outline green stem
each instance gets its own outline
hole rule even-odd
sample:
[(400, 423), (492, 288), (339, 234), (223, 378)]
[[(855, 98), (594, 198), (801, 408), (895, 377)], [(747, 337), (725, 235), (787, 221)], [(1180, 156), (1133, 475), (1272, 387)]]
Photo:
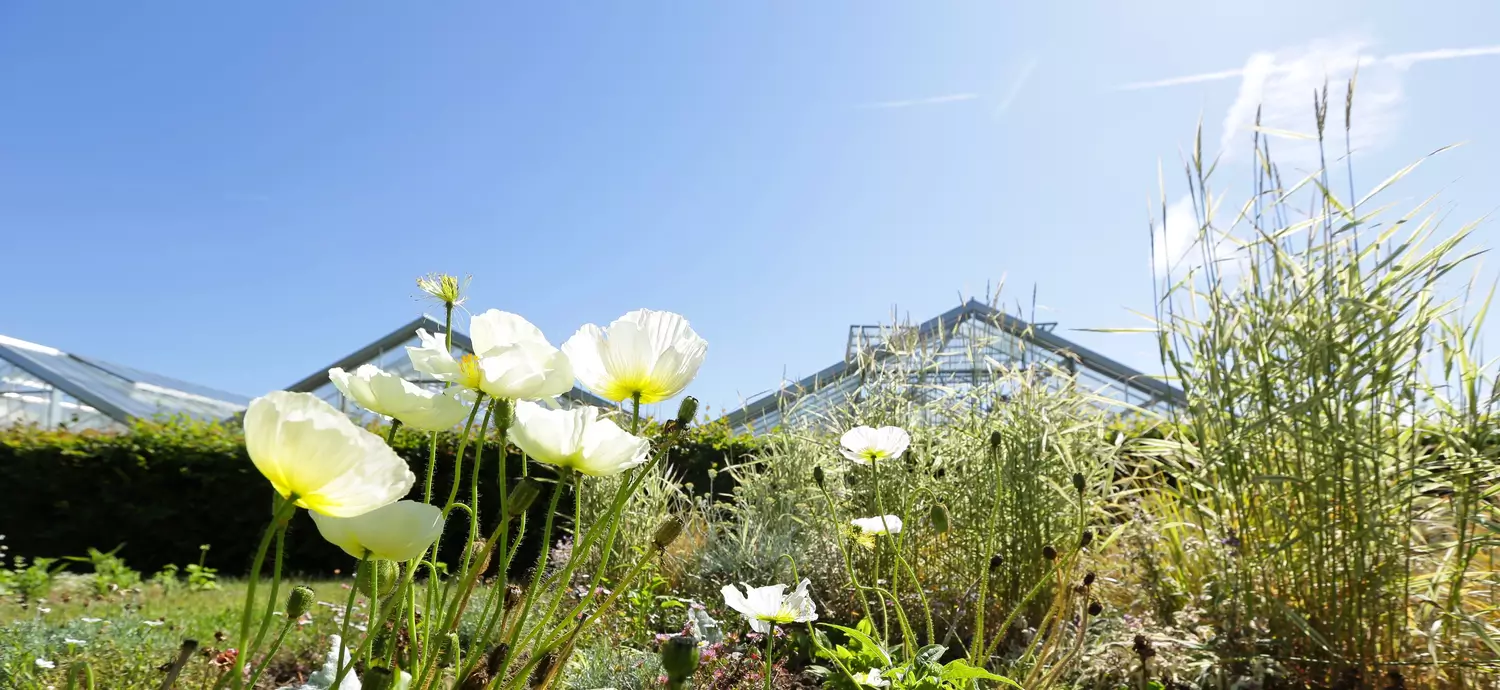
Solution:
[[(242, 612), (239, 639), (243, 645), (250, 640), (251, 612), (254, 608), (256, 590), (261, 569), (273, 538), (282, 528), (282, 523), (295, 513), (297, 496), (291, 495), (282, 500), (273, 515), (271, 523), (267, 526), (257, 550), (247, 586), (246, 599)], [(241, 671), (248, 655), (242, 652), (236, 656), (235, 665), (215, 684), (215, 689), (222, 688), (230, 679), (234, 679), (238, 685), (243, 677)]]
[(289, 630), (295, 622), (288, 616), (288, 620), (284, 623), (276, 637), (274, 639), (261, 664), (258, 665), (252, 674), (247, 684), (249, 688), (255, 688), (259, 678), (266, 668), (269, 666), (274, 655), (280, 648)]
[(253, 641), (249, 646), (248, 650), (241, 650), (241, 655), (246, 656), (247, 660), (258, 650), (269, 628), (274, 611), (278, 602), (279, 589), (281, 581), (285, 548), (284, 544), (287, 525), (283, 523), (277, 531), (275, 554), (273, 561), (273, 569), (272, 584), (259, 628)]
[(508, 636), (511, 652), (502, 664), (497, 676), (503, 678), (511, 660), (519, 654), (520, 650), (516, 648), (515, 643), (524, 627), (538, 590), (543, 579), (550, 551), (550, 541), (554, 518), (563, 487), (571, 470), (565, 469), (555, 484), (544, 521), (542, 533), (543, 537), (540, 547), (540, 554), (527, 591), (522, 603), (522, 609)]
[[(877, 512), (883, 524), (885, 512), (879, 478), (879, 462), (872, 458), (870, 464)], [(878, 539), (875, 542), (875, 562), (872, 570), (876, 586), (879, 584), (879, 580), (882, 551), (882, 541)], [(882, 634), (885, 640), (889, 641), (889, 615), (882, 604)], [(892, 603), (899, 608), (901, 603), (891, 593)]]
[(394, 438), (402, 423), (399, 419), (392, 417), (391, 422), (386, 441), (388, 446), (393, 444)]
[(841, 536), (842, 526), (839, 522), (835, 506), (830, 495), (824, 486), (820, 484), (819, 489), (825, 499), (831, 523), (831, 534), (839, 548), (844, 561), (851, 585), (858, 597), (859, 603), (867, 620), (874, 624), (874, 619), (863, 589), (858, 580), (857, 573), (853, 565), (852, 557), (844, 540)]
[(360, 559), (356, 565), (354, 581), (350, 583), (350, 592), (346, 601), (337, 652), (336, 677), (330, 687), (339, 688), (342, 680), (353, 667), (354, 659), (350, 658), (348, 668), (344, 664), (344, 656), (347, 648), (349, 628), (358, 591), (357, 586), (359, 571), (367, 566), (369, 559), (368, 550)]
[(434, 472), (437, 461), (438, 432), (432, 432), (430, 441), (429, 454), (429, 460), (424, 487), (424, 503), (431, 503), (432, 495), (432, 487), (434, 479)]
[(764, 686), (765, 690), (772, 690), (772, 678), (773, 670), (772, 653), (775, 629), (775, 625), (771, 624), (770, 629), (766, 635), (766, 658), (764, 682)]

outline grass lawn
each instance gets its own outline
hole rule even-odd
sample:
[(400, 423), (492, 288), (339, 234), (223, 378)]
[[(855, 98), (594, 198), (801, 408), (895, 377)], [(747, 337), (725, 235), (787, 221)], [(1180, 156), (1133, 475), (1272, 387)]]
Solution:
[[(0, 687), (24, 689), (87, 687), (67, 684), (69, 669), (86, 661), (94, 673), (94, 688), (111, 689), (159, 688), (165, 673), (160, 669), (175, 658), (184, 639), (196, 640), (200, 647), (175, 684), (178, 689), (210, 688), (222, 670), (212, 662), (221, 651), (240, 646), (234, 638), (239, 624), (237, 613), (246, 593), (244, 581), (223, 581), (217, 590), (192, 591), (185, 585), (167, 588), (152, 583), (103, 593), (95, 591), (89, 578), (62, 575), (46, 598), (24, 604), (8, 598), (0, 602)], [(339, 629), (337, 617), (348, 594), (347, 581), (309, 581), (294, 577), (283, 583), (278, 610), (284, 606), (284, 596), (291, 585), (306, 584), (313, 588), (318, 602), (307, 617), (290, 627), (283, 646), (256, 687), (275, 688), (299, 682), (320, 665), (326, 652), (318, 641)], [(268, 583), (262, 582), (260, 592), (267, 592)]]

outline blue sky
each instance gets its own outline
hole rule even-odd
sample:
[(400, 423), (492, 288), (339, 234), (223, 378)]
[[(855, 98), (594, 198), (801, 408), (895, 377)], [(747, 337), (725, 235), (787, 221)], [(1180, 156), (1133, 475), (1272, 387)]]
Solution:
[[(1469, 142), (1425, 167), (1390, 198), (1401, 203), (1440, 191), (1452, 227), (1495, 210), (1500, 186), (1496, 77), (1500, 72), (1500, 4), (1480, 1), (1429, 6), (1397, 2), (1119, 3), (829, 2), (413, 3), (408, 2), (70, 3), (0, 2), (0, 259), (6, 267), (0, 333), (251, 395), (288, 385), (423, 311), (412, 278), (434, 270), (473, 274), (471, 307), (519, 311), (560, 343), (579, 326), (644, 306), (683, 312), (710, 343), (709, 359), (692, 391), (718, 409), (838, 360), (849, 324), (888, 321), (893, 309), (920, 321), (1003, 281), (1007, 305), (1037, 297), (1038, 315), (1082, 343), (1148, 370), (1159, 366), (1149, 338), (1068, 330), (1135, 325), (1151, 305), (1148, 203), (1158, 198), (1157, 162), (1168, 168), (1167, 202), (1182, 198), (1178, 160), (1201, 116), (1208, 146), (1235, 145), (1246, 169), (1244, 112), (1261, 100), (1292, 129), (1309, 130), (1310, 91), (1326, 74), (1338, 80), (1358, 61), (1370, 98), (1356, 105), (1356, 188), (1365, 188), (1441, 144)], [(1494, 246), (1496, 230), (1484, 225), (1476, 244)]]

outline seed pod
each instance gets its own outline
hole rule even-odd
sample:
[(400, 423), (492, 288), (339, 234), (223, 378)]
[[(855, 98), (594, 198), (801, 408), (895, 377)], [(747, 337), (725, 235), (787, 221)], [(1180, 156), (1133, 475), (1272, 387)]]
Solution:
[(1055, 560), (1058, 555), (1057, 550), (1051, 544), (1043, 546), (1042, 555), (1046, 560), (1051, 561)]
[(814, 468), (813, 473), (813, 478), (816, 485), (822, 489), (825, 485), (825, 473), (822, 467), (820, 466)]
[(1072, 476), (1072, 482), (1074, 487), (1079, 494), (1083, 493), (1085, 489), (1085, 479), (1082, 473), (1074, 473)]
[(662, 667), (671, 683), (681, 683), (691, 678), (695, 672), (700, 662), (700, 655), (696, 638), (686, 635), (678, 635), (668, 639), (662, 646), (660, 654)]
[(1079, 544), (1080, 548), (1086, 548), (1091, 544), (1094, 538), (1094, 533), (1089, 529), (1085, 529), (1081, 535)]
[(653, 536), (653, 544), (657, 549), (662, 550), (666, 548), (677, 539), (683, 528), (683, 521), (674, 515), (662, 523), (656, 530)]
[(992, 450), (998, 449), (1003, 440), (1002, 434), (997, 430), (991, 432), (989, 439), (989, 445)]
[(448, 633), (444, 641), (438, 662), (440, 666), (448, 667), (456, 665), (459, 660), (459, 655), (461, 651), (461, 643), (457, 632)]
[(685, 428), (692, 423), (696, 416), (699, 406), (699, 402), (694, 396), (687, 396), (680, 402), (678, 411), (675, 420), (680, 428)]
[(493, 555), (493, 549), (488, 548), (486, 541), (482, 540), (474, 540), (469, 546), (469, 561), (476, 576), (482, 576), (490, 567)]
[[(396, 563), (388, 560), (374, 560), (366, 562), (364, 567), (360, 568), (356, 578), (356, 588), (362, 593), (371, 598), (383, 598), (391, 594), (396, 587), (399, 569)], [(380, 591), (374, 590), (377, 585)]]
[(1088, 607), (1088, 613), (1092, 616), (1097, 616), (1101, 614), (1103, 610), (1103, 607), (1101, 603), (1097, 601), (1092, 601)]
[(315, 599), (314, 591), (305, 586), (297, 586), (291, 590), (286, 603), (286, 614), (289, 621), (298, 619), (309, 610)]
[(951, 527), (949, 512), (944, 504), (939, 503), (932, 506), (930, 513), (930, 519), (936, 532), (941, 533), (947, 533)]
[(504, 608), (507, 612), (511, 610), (522, 601), (524, 594), (523, 590), (519, 585), (511, 584), (506, 587), (504, 602)]
[(1083, 585), (1087, 587), (1092, 585), (1096, 579), (1096, 575), (1093, 571), (1089, 571), (1085, 576), (1083, 580)]
[(1004, 556), (997, 554), (991, 557), (989, 563), (989, 571), (994, 572), (1000, 569), (1004, 563)]
[(515, 518), (525, 513), (541, 493), (541, 484), (531, 479), (522, 479), (510, 492), (507, 498), (506, 510), (509, 517)]

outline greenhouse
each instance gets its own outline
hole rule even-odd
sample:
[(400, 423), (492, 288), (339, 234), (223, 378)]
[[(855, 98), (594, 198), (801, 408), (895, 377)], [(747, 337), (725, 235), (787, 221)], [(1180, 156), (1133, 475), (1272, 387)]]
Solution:
[(0, 426), (31, 424), (48, 428), (61, 427), (76, 430), (123, 430), (131, 420), (183, 415), (197, 419), (222, 419), (244, 410), (249, 401), (247, 397), (214, 389), (10, 337), (0, 336)]
[[(1031, 369), (1059, 385), (1077, 385), (1094, 394), (1100, 404), (1122, 414), (1138, 410), (1164, 412), (1183, 401), (1182, 390), (1055, 334), (1055, 323), (1032, 323), (1010, 315), (986, 303), (974, 299), (916, 326), (850, 325), (844, 359), (812, 375), (762, 395), (724, 418), (732, 428), (759, 435), (786, 423), (812, 423), (834, 407), (856, 400), (871, 382), (871, 374), (878, 372), (905, 380), (906, 394), (926, 402), (974, 386), (995, 383), (1016, 369)], [(1071, 376), (1052, 376), (1055, 371), (1068, 372)]]

